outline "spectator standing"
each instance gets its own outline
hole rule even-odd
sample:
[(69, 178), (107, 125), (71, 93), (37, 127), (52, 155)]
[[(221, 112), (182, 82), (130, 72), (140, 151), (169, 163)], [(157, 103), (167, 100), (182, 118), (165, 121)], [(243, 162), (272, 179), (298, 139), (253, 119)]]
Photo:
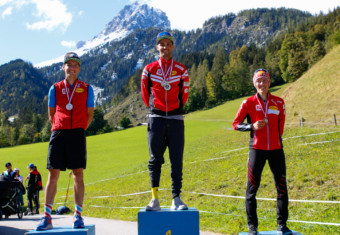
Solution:
[[(35, 165), (32, 163), (27, 166), (30, 170), (29, 176), (27, 177), (28, 181), (27, 188), (27, 195), (28, 205), (27, 210), (25, 214), (29, 214), (31, 215), (35, 214), (39, 214), (39, 210), (40, 206), (39, 201), (39, 192), (42, 188), (41, 176), (39, 172), (36, 169)], [(35, 210), (33, 212), (33, 202), (35, 206)]]

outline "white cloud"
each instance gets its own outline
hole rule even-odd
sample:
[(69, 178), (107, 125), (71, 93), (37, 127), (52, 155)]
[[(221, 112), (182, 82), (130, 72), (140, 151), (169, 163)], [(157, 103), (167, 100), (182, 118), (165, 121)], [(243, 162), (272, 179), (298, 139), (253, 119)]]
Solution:
[(76, 46), (76, 42), (74, 41), (67, 41), (63, 40), (61, 43), (62, 46), (69, 48), (75, 48)]
[(0, 0), (0, 7), (6, 5), (14, 0)]
[(7, 7), (3, 13), (1, 15), (3, 20), (6, 16), (13, 14), (12, 13), (12, 9), (14, 8), (10, 7)]
[(68, 10), (65, 4), (60, 0), (0, 0), (0, 7), (7, 6), (6, 10), (2, 14), (2, 18), (12, 14), (13, 11), (29, 5), (34, 5), (35, 9), (32, 15), (34, 17), (33, 22), (27, 22), (26, 27), (31, 30), (46, 30), (51, 31), (57, 28), (60, 28), (65, 31), (72, 21), (72, 14)]
[(68, 12), (66, 6), (59, 0), (31, 0), (32, 3), (36, 5), (37, 10), (36, 17), (38, 18), (42, 18), (42, 20), (32, 23), (26, 23), (26, 28), (33, 30), (40, 30), (45, 29), (51, 31), (56, 28), (61, 27), (65, 31), (69, 25), (72, 21), (72, 14)]

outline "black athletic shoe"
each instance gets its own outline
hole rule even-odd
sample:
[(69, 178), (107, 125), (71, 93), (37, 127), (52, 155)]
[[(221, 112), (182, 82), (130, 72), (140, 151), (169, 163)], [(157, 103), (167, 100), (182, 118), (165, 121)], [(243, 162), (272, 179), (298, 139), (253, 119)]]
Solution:
[(285, 225), (278, 225), (277, 230), (277, 234), (280, 235), (293, 235), (293, 232)]
[(258, 235), (257, 228), (254, 226), (249, 226), (249, 228), (248, 235)]

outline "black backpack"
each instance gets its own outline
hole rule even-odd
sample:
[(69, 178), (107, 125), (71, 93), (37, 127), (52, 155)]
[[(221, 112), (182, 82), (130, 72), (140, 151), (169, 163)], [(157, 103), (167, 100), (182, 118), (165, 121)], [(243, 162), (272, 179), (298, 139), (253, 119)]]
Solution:
[(43, 189), (42, 184), (41, 174), (38, 172), (38, 173), (35, 177), (35, 182), (39, 190), (39, 191)]

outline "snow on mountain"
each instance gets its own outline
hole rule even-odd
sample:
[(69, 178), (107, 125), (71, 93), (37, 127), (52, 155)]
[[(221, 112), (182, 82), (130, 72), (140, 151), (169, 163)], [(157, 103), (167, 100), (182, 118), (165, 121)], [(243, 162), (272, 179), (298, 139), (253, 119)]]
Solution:
[[(77, 43), (77, 50), (72, 50), (80, 56), (84, 55), (92, 49), (99, 47), (111, 41), (116, 40), (120, 40), (126, 37), (132, 32), (137, 29), (145, 29), (151, 27), (158, 27), (166, 29), (170, 29), (170, 22), (164, 12), (158, 9), (153, 8), (146, 4), (141, 5), (137, 2), (133, 3), (133, 4), (125, 6), (112, 21), (107, 24), (104, 30), (103, 30), (96, 36), (91, 40), (85, 42), (81, 41)], [(55, 63), (63, 62), (63, 56), (61, 56), (56, 58), (39, 63), (34, 66), (39, 68), (51, 65)]]

